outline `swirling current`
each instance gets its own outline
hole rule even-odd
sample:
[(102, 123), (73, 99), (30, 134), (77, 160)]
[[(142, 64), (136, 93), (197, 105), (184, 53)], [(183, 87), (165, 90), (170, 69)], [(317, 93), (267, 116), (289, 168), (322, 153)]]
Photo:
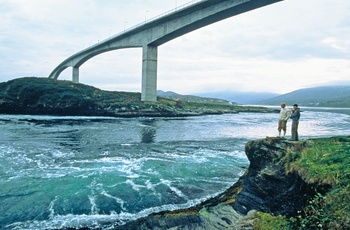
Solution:
[[(126, 222), (155, 212), (190, 207), (222, 192), (238, 180), (249, 164), (244, 152), (244, 146), (247, 141), (268, 136), (277, 136), (276, 121), (278, 114), (270, 113), (242, 113), (236, 114), (191, 117), (185, 118), (122, 118), (100, 117), (71, 117), (12, 115), (0, 115), (0, 229), (38, 229), (93, 228), (111, 229)], [(303, 138), (339, 135), (347, 135), (350, 128), (350, 116), (342, 114), (327, 112), (303, 111), (298, 133)]]

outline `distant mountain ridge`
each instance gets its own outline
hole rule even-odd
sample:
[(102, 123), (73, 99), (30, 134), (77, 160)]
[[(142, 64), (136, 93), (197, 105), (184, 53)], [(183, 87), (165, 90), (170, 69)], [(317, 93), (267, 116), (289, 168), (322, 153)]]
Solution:
[(174, 100), (180, 100), (188, 102), (205, 103), (225, 104), (236, 104), (224, 99), (222, 99), (211, 97), (206, 97), (190, 95), (183, 95), (170, 91), (166, 91), (158, 90), (157, 93), (157, 95), (163, 97)]
[(251, 104), (256, 104), (256, 102), (263, 100), (272, 98), (278, 96), (279, 96), (279, 94), (267, 92), (248, 92), (228, 91), (223, 91), (221, 92), (214, 92), (204, 93), (198, 94), (198, 96), (205, 97), (219, 98), (233, 102), (240, 104), (248, 105)]
[(158, 95), (175, 100), (179, 100), (201, 102), (199, 101), (206, 102), (226, 103), (230, 102), (239, 104), (252, 105), (252, 104), (259, 105), (279, 105), (282, 101), (289, 105), (296, 103), (302, 106), (313, 107), (322, 107), (345, 108), (350, 108), (350, 82), (349, 85), (336, 85), (307, 88), (296, 90), (286, 94), (281, 95), (265, 92), (236, 92), (232, 91), (212, 92), (196, 94), (196, 96), (188, 95), (181, 95), (170, 91), (166, 92), (162, 91), (158, 91)]
[(274, 97), (269, 99), (257, 101), (257, 104), (264, 105), (279, 105), (282, 101), (290, 105), (296, 103), (303, 106), (320, 107), (331, 107), (350, 108), (350, 85), (344, 85), (340, 86), (335, 85), (333, 86), (322, 86), (318, 87), (301, 89), (282, 95)]
[(203, 101), (209, 100), (217, 103), (219, 102), (226, 103), (243, 104), (247, 105), (250, 104), (254, 104), (258, 101), (271, 98), (280, 95), (275, 93), (263, 92), (240, 92), (232, 91), (212, 92), (202, 93), (191, 95), (182, 95), (175, 92), (158, 90), (157, 95), (171, 99), (175, 99), (194, 101)]

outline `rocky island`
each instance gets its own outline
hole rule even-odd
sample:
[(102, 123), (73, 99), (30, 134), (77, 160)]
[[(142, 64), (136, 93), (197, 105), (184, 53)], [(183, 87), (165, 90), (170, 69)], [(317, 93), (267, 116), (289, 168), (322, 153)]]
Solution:
[(239, 106), (224, 100), (204, 98), (200, 100), (192, 101), (179, 100), (162, 97), (158, 97), (158, 102), (154, 103), (150, 102), (141, 102), (141, 97), (140, 93), (104, 91), (94, 87), (75, 83), (69, 81), (53, 80), (46, 78), (27, 77), (15, 79), (7, 82), (0, 83), (0, 113), (7, 114), (55, 115), (74, 116), (102, 116), (125, 117), (140, 117), (145, 116), (150, 117), (165, 116), (169, 117), (182, 116), (191, 116), (213, 114), (233, 113), (244, 112), (274, 112), (273, 110), (261, 107), (253, 107)]

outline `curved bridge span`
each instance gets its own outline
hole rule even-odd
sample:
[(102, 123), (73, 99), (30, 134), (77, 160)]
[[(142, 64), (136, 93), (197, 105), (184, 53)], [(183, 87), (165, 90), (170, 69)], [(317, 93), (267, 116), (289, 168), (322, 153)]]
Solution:
[(57, 79), (63, 70), (72, 66), (72, 81), (79, 83), (79, 67), (87, 61), (97, 55), (106, 52), (119, 49), (139, 47), (143, 49), (142, 62), (142, 82), (141, 101), (157, 101), (157, 70), (158, 46), (183, 35), (203, 27), (239, 14), (246, 12), (271, 4), (284, 0), (201, 0), (203, 1), (196, 0), (164, 15), (147, 21), (124, 32), (113, 36), (107, 39), (85, 49), (71, 56), (58, 65), (49, 75), (49, 79)]

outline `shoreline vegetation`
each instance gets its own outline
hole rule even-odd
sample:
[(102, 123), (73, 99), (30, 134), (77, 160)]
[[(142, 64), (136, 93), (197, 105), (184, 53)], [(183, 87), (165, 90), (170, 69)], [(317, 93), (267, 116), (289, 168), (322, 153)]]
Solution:
[(125, 117), (158, 117), (162, 116), (169, 117), (194, 116), (231, 113), (248, 112), (266, 113), (273, 112), (277, 110), (263, 107), (249, 106), (241, 106), (224, 100), (209, 98), (198, 98), (194, 101), (184, 100), (176, 100), (163, 97), (158, 97), (158, 102), (141, 102), (141, 93), (106, 91), (94, 87), (68, 81), (52, 80), (47, 78), (28, 77), (15, 79), (7, 82), (0, 83), (0, 113), (7, 114), (51, 115), (76, 116), (102, 116)]

